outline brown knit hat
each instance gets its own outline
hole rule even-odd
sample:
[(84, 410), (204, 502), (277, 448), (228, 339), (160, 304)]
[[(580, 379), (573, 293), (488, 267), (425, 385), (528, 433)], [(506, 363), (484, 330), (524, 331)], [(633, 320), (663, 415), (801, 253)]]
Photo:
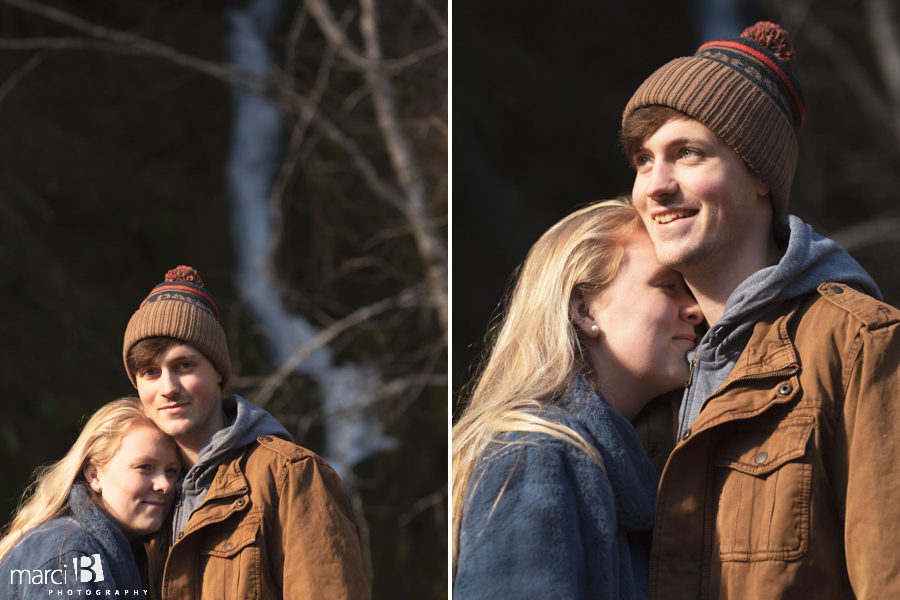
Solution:
[(623, 131), (630, 116), (639, 108), (655, 105), (673, 108), (702, 123), (727, 143), (770, 188), (773, 205), (773, 217), (777, 220), (786, 215), (790, 188), (797, 162), (798, 151), (796, 133), (804, 118), (804, 102), (800, 85), (790, 71), (793, 47), (786, 31), (776, 24), (762, 21), (746, 29), (739, 38), (709, 42), (701, 46), (693, 56), (677, 58), (664, 65), (643, 82), (626, 106), (623, 116)]
[(132, 347), (141, 340), (153, 337), (170, 337), (192, 345), (208, 358), (222, 377), (221, 385), (224, 387), (231, 374), (232, 367), (224, 330), (219, 323), (220, 309), (214, 298), (205, 288), (202, 280), (195, 269), (182, 265), (165, 273), (165, 281), (155, 286), (131, 318), (126, 328), (123, 347), (123, 357), (130, 380), (136, 386), (135, 374), (129, 371), (127, 357)]

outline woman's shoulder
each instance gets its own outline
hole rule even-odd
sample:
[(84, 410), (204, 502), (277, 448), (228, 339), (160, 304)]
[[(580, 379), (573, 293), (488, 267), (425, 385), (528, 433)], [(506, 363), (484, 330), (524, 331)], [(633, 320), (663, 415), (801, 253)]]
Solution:
[(567, 465), (591, 461), (580, 447), (572, 442), (578, 438), (593, 446), (593, 440), (589, 428), (573, 414), (561, 406), (547, 404), (527, 410), (527, 414), (536, 419), (521, 423), (513, 430), (499, 433), (486, 448), (477, 470), (505, 478), (512, 472), (526, 470), (553, 473), (555, 478), (565, 476), (571, 469), (558, 470)]
[(41, 569), (51, 563), (55, 563), (76, 555), (90, 555), (101, 552), (101, 548), (96, 539), (75, 519), (70, 516), (62, 516), (39, 525), (25, 533), (16, 543), (4, 559), (4, 563), (9, 563), (11, 568), (14, 564), (31, 570)]

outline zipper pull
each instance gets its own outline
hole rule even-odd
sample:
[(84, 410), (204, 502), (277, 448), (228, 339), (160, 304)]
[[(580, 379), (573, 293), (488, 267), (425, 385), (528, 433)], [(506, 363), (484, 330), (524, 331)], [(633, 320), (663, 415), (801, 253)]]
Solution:
[(691, 361), (690, 366), (689, 374), (688, 378), (684, 384), (685, 389), (691, 387), (695, 367), (696, 359), (696, 353)]

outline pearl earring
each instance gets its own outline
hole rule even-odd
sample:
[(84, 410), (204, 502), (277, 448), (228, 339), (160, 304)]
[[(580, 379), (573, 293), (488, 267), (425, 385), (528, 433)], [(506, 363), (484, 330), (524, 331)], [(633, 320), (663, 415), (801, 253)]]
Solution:
[(599, 327), (597, 324), (593, 324), (592, 326), (591, 324), (590, 330), (592, 334), (597, 334), (599, 331)]

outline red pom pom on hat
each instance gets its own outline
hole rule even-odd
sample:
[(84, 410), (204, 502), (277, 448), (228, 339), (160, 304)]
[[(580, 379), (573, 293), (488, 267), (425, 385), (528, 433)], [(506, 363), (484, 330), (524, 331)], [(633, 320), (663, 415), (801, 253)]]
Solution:
[(778, 25), (768, 21), (760, 21), (744, 30), (740, 37), (746, 38), (758, 43), (766, 47), (780, 60), (789, 68), (790, 68), (794, 53), (793, 45), (790, 39), (788, 32)]
[(170, 282), (179, 281), (189, 282), (202, 287), (206, 287), (205, 286), (198, 272), (192, 267), (184, 265), (179, 265), (179, 266), (168, 271), (165, 276), (164, 281)]

